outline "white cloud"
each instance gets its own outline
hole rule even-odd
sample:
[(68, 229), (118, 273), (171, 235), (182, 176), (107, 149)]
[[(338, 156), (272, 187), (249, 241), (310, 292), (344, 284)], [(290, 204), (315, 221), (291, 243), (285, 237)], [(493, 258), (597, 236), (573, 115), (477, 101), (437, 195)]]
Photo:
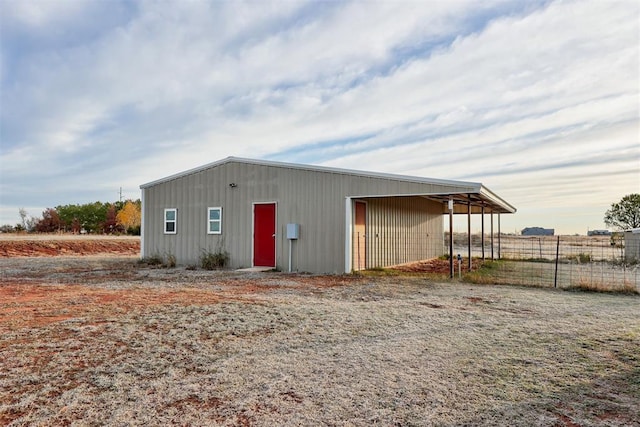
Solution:
[[(551, 2), (547, 4), (507, 2), (353, 2), (345, 3), (165, 2), (113, 3), (113, 13), (99, 2), (50, 2), (12, 6), (3, 18), (2, 84), (3, 102), (12, 109), (2, 108), (2, 200), (20, 200), (10, 184), (21, 181), (29, 188), (30, 178), (44, 180), (60, 191), (42, 204), (72, 203), (77, 182), (96, 189), (95, 198), (110, 197), (109, 188), (123, 184), (129, 187), (230, 155), (271, 158), (438, 177), (482, 180), (516, 206), (555, 205), (560, 200), (577, 207), (585, 197), (571, 197), (596, 189), (587, 204), (609, 204), (614, 194), (597, 180), (612, 173), (610, 169), (632, 171), (638, 160), (639, 7), (629, 2)], [(634, 190), (635, 173), (615, 174), (624, 192)], [(64, 23), (68, 30), (45, 42), (41, 36)], [(96, 28), (87, 25), (98, 13), (104, 17)], [(537, 195), (537, 188), (550, 193), (555, 183), (562, 187), (552, 194)], [(599, 165), (596, 158), (604, 152), (610, 163)]]
[(83, 9), (86, 3), (78, 1), (59, 1), (52, 0), (48, 1), (35, 2), (23, 1), (7, 2), (3, 3), (3, 13), (6, 14), (6, 21), (14, 23), (17, 26), (28, 26), (32, 31), (57, 25), (69, 21), (73, 18), (78, 16), (80, 11)]

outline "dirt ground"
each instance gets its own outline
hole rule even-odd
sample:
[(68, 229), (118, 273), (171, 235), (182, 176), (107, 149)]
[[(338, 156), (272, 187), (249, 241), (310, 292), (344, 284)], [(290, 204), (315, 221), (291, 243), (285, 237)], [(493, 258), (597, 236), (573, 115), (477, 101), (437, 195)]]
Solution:
[[(448, 275), (450, 272), (450, 265), (449, 260), (438, 258), (404, 264), (393, 267), (388, 270), (410, 273), (432, 273), (444, 275)], [(468, 264), (468, 258), (464, 258), (460, 263), (454, 256), (453, 268), (456, 275), (460, 272), (465, 273), (469, 271)], [(481, 264), (481, 259), (472, 258), (472, 271), (478, 269)]]
[(15, 257), (59, 256), (63, 255), (72, 256), (94, 255), (98, 254), (103, 255), (109, 254), (116, 255), (136, 255), (140, 253), (140, 238), (129, 236), (76, 235), (26, 234), (6, 234), (0, 233), (0, 258)]
[(351, 426), (390, 425), (639, 426), (640, 412), (640, 297), (505, 286), (434, 283), (414, 274), (406, 277), (322, 276), (154, 268), (138, 264), (136, 255), (104, 255), (0, 258), (0, 425), (226, 425), (230, 426), (313, 425)]

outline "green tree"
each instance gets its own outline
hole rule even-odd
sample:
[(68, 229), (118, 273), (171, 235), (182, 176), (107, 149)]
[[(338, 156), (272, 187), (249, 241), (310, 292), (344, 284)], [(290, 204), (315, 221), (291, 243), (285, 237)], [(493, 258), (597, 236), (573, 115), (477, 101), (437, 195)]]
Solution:
[(83, 221), (81, 222), (84, 229), (91, 233), (99, 233), (103, 232), (103, 227), (107, 217), (108, 210), (110, 205), (102, 203), (98, 201), (97, 202), (81, 205), (81, 213)]
[(81, 231), (82, 225), (80, 209), (79, 205), (61, 205), (56, 207), (56, 210), (59, 216), (62, 225), (65, 231), (70, 231), (74, 233), (78, 233)]
[(107, 219), (107, 215), (110, 205), (98, 201), (81, 205), (67, 205), (55, 207), (61, 220), (66, 230), (70, 230), (74, 232), (78, 232), (84, 230), (90, 233), (99, 233), (103, 232), (103, 226)]
[(620, 230), (625, 230), (640, 227), (640, 194), (630, 194), (623, 197), (620, 202), (612, 204), (610, 209), (606, 211), (604, 219), (605, 224), (610, 227), (614, 227)]

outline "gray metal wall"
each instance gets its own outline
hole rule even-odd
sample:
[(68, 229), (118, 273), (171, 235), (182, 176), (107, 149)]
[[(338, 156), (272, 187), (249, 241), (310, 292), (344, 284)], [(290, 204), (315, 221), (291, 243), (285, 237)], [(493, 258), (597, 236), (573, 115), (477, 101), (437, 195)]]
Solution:
[[(416, 183), (384, 178), (356, 176), (347, 174), (235, 162), (230, 162), (143, 188), (143, 256), (173, 254), (179, 264), (197, 264), (203, 251), (216, 251), (220, 246), (230, 253), (230, 268), (250, 267), (252, 263), (252, 203), (277, 202), (277, 267), (285, 271), (288, 267), (288, 253), (289, 243), (286, 237), (286, 223), (300, 223), (300, 238), (293, 243), (293, 269), (302, 272), (329, 273), (343, 273), (345, 261), (345, 197), (357, 196), (426, 193), (452, 191), (452, 187), (433, 184)], [(222, 235), (207, 235), (207, 207), (223, 207)], [(417, 230), (426, 230), (429, 235), (442, 242), (442, 221), (440, 217), (422, 226), (408, 218), (403, 224)], [(178, 212), (177, 235), (163, 234), (164, 208), (176, 208)], [(384, 207), (394, 208), (382, 200), (372, 202), (372, 223), (382, 231), (384, 224)], [(442, 214), (442, 206), (437, 203), (428, 206), (430, 212), (436, 216), (437, 206)], [(411, 211), (427, 201), (419, 202), (413, 199)], [(406, 201), (400, 201), (398, 207), (405, 208)], [(229, 187), (235, 182), (236, 188)], [(380, 262), (388, 262), (382, 257)]]
[(442, 236), (443, 232), (442, 204), (419, 197), (395, 197), (393, 198), (379, 198), (367, 199), (367, 268), (383, 267), (437, 257), (445, 252)]

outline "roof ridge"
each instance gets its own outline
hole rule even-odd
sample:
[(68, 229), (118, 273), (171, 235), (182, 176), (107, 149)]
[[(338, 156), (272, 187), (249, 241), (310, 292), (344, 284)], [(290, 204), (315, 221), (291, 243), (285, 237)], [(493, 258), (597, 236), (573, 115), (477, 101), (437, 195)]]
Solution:
[(448, 186), (456, 186), (465, 185), (477, 187), (482, 187), (482, 183), (474, 182), (442, 179), (423, 177), (412, 175), (405, 175), (361, 170), (314, 165), (267, 160), (229, 156), (225, 158), (203, 165), (140, 185), (140, 188), (146, 188), (196, 173), (225, 164), (234, 162), (257, 165), (306, 170), (312, 171), (379, 178), (391, 179), (421, 183), (430, 183)]

